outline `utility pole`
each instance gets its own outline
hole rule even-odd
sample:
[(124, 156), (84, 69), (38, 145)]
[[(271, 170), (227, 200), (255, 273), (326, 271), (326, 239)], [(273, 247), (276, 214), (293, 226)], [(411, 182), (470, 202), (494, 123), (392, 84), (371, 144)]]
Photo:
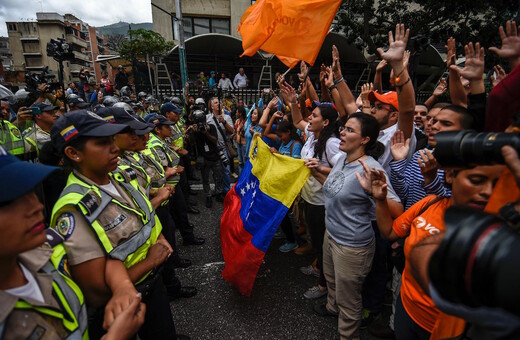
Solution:
[(178, 33), (179, 45), (179, 58), (180, 68), (181, 74), (182, 84), (181, 88), (184, 88), (185, 84), (188, 82), (187, 67), (185, 52), (184, 35), (183, 22), (182, 15), (181, 0), (175, 0), (175, 9), (176, 15), (175, 26)]

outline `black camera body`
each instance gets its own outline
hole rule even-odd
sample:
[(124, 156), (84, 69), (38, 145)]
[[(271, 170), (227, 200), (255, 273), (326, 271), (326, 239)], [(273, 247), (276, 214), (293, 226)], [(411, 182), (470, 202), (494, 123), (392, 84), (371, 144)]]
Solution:
[(497, 216), (465, 207), (449, 207), (445, 214), (446, 233), (441, 244), (432, 257), (429, 264), (429, 274), (432, 283), (441, 296), (451, 302), (475, 308), (482, 307), (501, 308), (514, 314), (520, 316), (520, 293), (515, 284), (520, 281), (520, 235)]
[(70, 60), (74, 59), (74, 55), (71, 47), (62, 37), (57, 39), (52, 39), (47, 43), (46, 50), (48, 56), (51, 57), (57, 61), (61, 61)]
[(437, 144), (434, 151), (434, 156), (438, 162), (442, 167), (447, 167), (462, 168), (479, 165), (504, 164), (504, 160), (501, 151), (502, 147), (508, 145), (520, 152), (520, 134), (516, 133), (497, 133), (477, 132), (468, 130), (453, 132), (440, 132), (435, 135)]
[(55, 79), (57, 77), (49, 71), (47, 65), (40, 73), (28, 72), (25, 75), (26, 91), (33, 93), (39, 91), (38, 86), (41, 84), (47, 84), (47, 91), (58, 90), (60, 85), (57, 81), (50, 81)]

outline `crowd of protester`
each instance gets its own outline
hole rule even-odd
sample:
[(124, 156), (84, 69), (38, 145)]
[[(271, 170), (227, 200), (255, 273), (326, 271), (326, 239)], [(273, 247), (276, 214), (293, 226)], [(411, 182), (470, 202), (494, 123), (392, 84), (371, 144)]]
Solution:
[[(183, 97), (164, 98), (162, 102), (147, 93), (133, 91), (124, 68), (120, 67), (113, 83), (105, 73), (99, 84), (86, 72), (80, 73), (80, 81), (67, 84), (65, 100), (42, 83), (34, 95), (36, 100), (28, 104), (23, 89), (15, 94), (1, 86), (0, 175), (3, 191), (0, 202), (2, 238), (0, 297), (5, 308), (0, 330), (28, 338), (33, 328), (20, 326), (29, 321), (59, 336), (126, 338), (138, 333), (141, 339), (188, 338), (176, 333), (168, 301), (197, 294), (196, 287), (182, 285), (174, 269), (192, 265), (176, 248), (176, 229), (185, 245), (201, 246), (206, 240), (197, 236), (188, 214), (199, 214), (190, 181), (201, 180), (207, 209), (221, 202), (246, 164), (253, 135), (259, 134), (274, 153), (302, 159), (312, 174), (283, 220), (275, 237), (285, 238), (280, 253), (315, 254), (316, 259), (299, 271), (316, 277), (316, 285), (301, 293), (306, 299), (319, 301), (311, 306), (317, 315), (338, 318), (338, 332), (342, 339), (359, 339), (361, 326), (377, 337), (402, 339), (473, 338), (514, 338), (520, 336), (520, 321), (506, 312), (490, 314), (490, 318), (508, 318), (508, 329), (478, 329), (471, 318), (448, 309), (429, 281), (427, 266), (432, 252), (416, 254), (415, 250), (438, 245), (445, 230), (444, 211), (455, 204), (483, 210), (495, 194), (494, 188), (508, 173), (504, 165), (477, 165), (462, 169), (441, 168), (434, 155), (437, 133), (452, 131), (519, 131), (520, 101), (515, 96), (519, 89), (520, 37), (514, 20), (499, 30), (502, 47), (488, 49), (509, 62), (509, 69), (497, 65), (493, 88), (487, 99), (484, 72), (484, 47), (468, 42), (465, 46), (465, 67), (456, 67), (455, 39), (450, 38), (447, 44), (449, 79), (440, 79), (430, 99), (418, 104), (408, 70), (408, 30), (401, 24), (389, 36), (389, 48), (383, 51), (373, 81), (364, 85), (357, 99), (342, 76), (340, 55), (333, 45), (331, 66), (322, 65), (319, 80), (320, 96), (309, 77), (307, 64), (301, 62), (298, 80), (277, 75), (278, 90), (266, 90), (255, 104), (216, 92), (247, 87), (249, 82), (242, 68), (232, 80), (211, 70), (209, 79), (201, 72), (196, 81), (197, 95), (203, 87), (210, 95), (198, 98), (187, 83)], [(518, 150), (504, 146), (503, 157), (520, 184)], [(382, 314), (387, 284), (392, 292), (392, 314), (388, 322)], [(390, 84), (383, 84), (381, 76), (386, 67), (391, 71)], [(509, 202), (515, 202), (518, 191), (511, 189)], [(447, 93), (450, 101), (439, 102)], [(506, 221), (519, 221), (508, 215)]]

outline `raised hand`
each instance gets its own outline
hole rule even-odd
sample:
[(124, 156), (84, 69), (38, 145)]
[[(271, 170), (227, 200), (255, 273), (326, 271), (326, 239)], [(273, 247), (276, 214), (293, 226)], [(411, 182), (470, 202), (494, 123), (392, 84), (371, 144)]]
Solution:
[(391, 138), (391, 144), (390, 148), (392, 156), (395, 161), (399, 161), (407, 158), (410, 151), (410, 139), (405, 140), (403, 131), (397, 130)]
[(333, 71), (331, 67), (327, 67), (326, 70), (326, 76), (324, 80), (325, 85), (328, 89), (329, 88), (334, 85), (334, 80)]
[[(501, 39), (502, 45), (500, 49), (496, 47), (490, 47), (489, 50), (495, 53), (499, 56), (506, 59), (510, 59), (510, 62), (516, 63), (520, 57), (520, 26), (516, 27), (516, 22), (508, 20), (506, 23), (506, 27), (505, 32), (502, 26), (499, 27), (499, 34)], [(513, 67), (515, 66), (511, 65)]]
[(450, 37), (447, 42), (447, 46), (446, 44), (445, 46), (447, 50), (447, 57), (446, 62), (448, 69), (451, 65), (455, 65), (456, 59), (456, 42), (454, 38)]
[(506, 75), (505, 71), (500, 65), (496, 65), (493, 69), (494, 69), (494, 73), (496, 73), (496, 78), (493, 73), (490, 78), (491, 78), (493, 87), (494, 87), (499, 84)]
[[(280, 85), (281, 91), (285, 98), (286, 102), (291, 103), (297, 103), (297, 96), (295, 91), (293, 87), (291, 86), (286, 82), (281, 84)], [(279, 99), (280, 98), (276, 97), (269, 103), (270, 106), (272, 101), (276, 99), (277, 100), (275, 104), (272, 105), (277, 105)]]
[(405, 49), (403, 56), (403, 64), (404, 68), (407, 68), (408, 66), (410, 55), (410, 51), (406, 50)]
[(278, 104), (280, 100), (278, 96), (274, 96), (276, 97), (273, 97), (269, 103), (268, 102), (267, 108), (270, 109), (276, 107), (277, 107)]
[(476, 43), (474, 48), (471, 42), (464, 47), (466, 58), (464, 69), (456, 66), (451, 64), (450, 69), (457, 71), (459, 75), (469, 80), (480, 80), (483, 78), (484, 66), (484, 48), (480, 47), (480, 43)]
[(360, 173), (356, 173), (356, 176), (360, 184), (364, 191), (370, 194), (372, 193), (371, 178), (371, 171), (367, 165), (361, 160), (359, 160), (360, 163), (363, 167), (363, 171), (362, 176)]
[(410, 30), (405, 28), (404, 24), (396, 24), (395, 41), (392, 31), (389, 31), (389, 48), (385, 53), (382, 48), (378, 48), (377, 50), (383, 59), (387, 61), (392, 67), (402, 65), (404, 56), (404, 52), (409, 38)]
[(385, 174), (383, 170), (380, 170), (372, 169), (370, 174), (371, 180), (371, 184), (372, 196), (377, 200), (385, 200), (387, 197), (387, 189), (386, 178)]
[(388, 65), (387, 61), (383, 59), (383, 60), (380, 61), (376, 67), (376, 72), (382, 72), (387, 65)]
[(326, 67), (323, 63), (320, 68), (320, 73), (319, 75), (320, 83), (324, 82), (324, 80), (326, 76)]
[(433, 96), (438, 97), (442, 96), (446, 91), (447, 89), (447, 82), (446, 78), (441, 78), (441, 79), (438, 84), (433, 93)]
[(300, 73), (298, 73), (298, 75), (299, 81), (303, 83), (305, 80), (306, 75), (307, 77), (308, 72), (308, 68), (306, 63), (302, 60), (300, 63)]
[(361, 92), (360, 96), (361, 96), (363, 108), (368, 107), (366, 108), (370, 108), (370, 102), (368, 98), (368, 94), (373, 91), (374, 88), (373, 83), (367, 83), (362, 85)]
[(437, 176), (439, 166), (432, 152), (428, 149), (420, 150), (420, 157), (418, 157), (418, 161), (420, 168), (422, 174), (424, 178), (424, 184), (427, 185), (433, 182)]
[(340, 79), (342, 76), (339, 53), (335, 45), (333, 45), (332, 48), (332, 58), (333, 60), (332, 65), (332, 69), (334, 76), (336, 79)]

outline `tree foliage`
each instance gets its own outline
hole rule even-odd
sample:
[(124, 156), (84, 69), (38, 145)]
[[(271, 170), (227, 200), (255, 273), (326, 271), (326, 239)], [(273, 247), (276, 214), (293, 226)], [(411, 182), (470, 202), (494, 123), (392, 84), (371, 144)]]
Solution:
[(498, 34), (498, 26), (503, 25), (507, 19), (516, 19), (519, 24), (520, 1), (506, 0), (460, 0), (454, 1), (420, 0), (344, 0), (336, 17), (338, 23), (334, 30), (344, 33), (350, 43), (360, 47), (366, 47), (371, 54), (376, 53), (375, 48), (388, 45), (388, 31), (394, 30), (397, 23), (404, 23), (411, 31), (411, 37), (422, 35), (431, 39), (431, 43), (435, 45), (443, 45), (450, 36), (456, 38), (459, 54), (463, 52), (462, 46), (470, 41), (475, 42), (479, 41), (484, 47), (500, 46), (500, 40)]
[(126, 59), (131, 60), (133, 56), (140, 59), (146, 58), (146, 55), (153, 56), (163, 55), (174, 47), (174, 42), (167, 42), (160, 34), (150, 30), (140, 29), (129, 31), (129, 39), (121, 44), (119, 51), (120, 56)]
[(107, 47), (112, 51), (118, 51), (122, 44), (124, 42), (127, 40), (126, 36), (122, 34), (119, 34), (115, 33), (117, 34), (112, 34), (107, 36)]

